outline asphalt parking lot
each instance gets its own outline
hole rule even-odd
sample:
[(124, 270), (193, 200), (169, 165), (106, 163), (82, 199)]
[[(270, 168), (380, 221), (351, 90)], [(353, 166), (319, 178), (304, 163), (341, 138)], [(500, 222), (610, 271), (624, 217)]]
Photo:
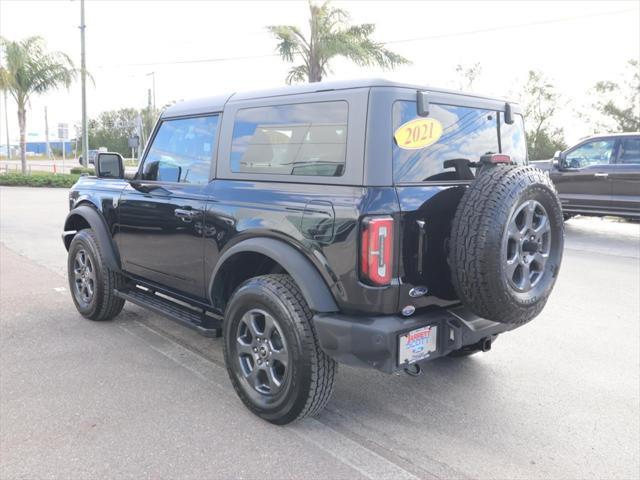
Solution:
[(542, 315), (527, 326), (498, 338), (492, 351), (464, 359), (441, 359), (427, 364), (421, 377), (393, 376), (341, 366), (334, 395), (323, 415), (284, 427), (271, 426), (250, 414), (236, 397), (226, 375), (220, 340), (205, 338), (130, 304), (114, 322), (94, 323), (82, 319), (73, 306), (66, 283), (66, 254), (59, 235), (68, 204), (65, 189), (0, 188), (0, 478), (296, 478), (553, 478), (638, 478), (640, 463), (640, 224), (611, 219), (574, 218), (567, 223), (564, 263), (556, 289)]

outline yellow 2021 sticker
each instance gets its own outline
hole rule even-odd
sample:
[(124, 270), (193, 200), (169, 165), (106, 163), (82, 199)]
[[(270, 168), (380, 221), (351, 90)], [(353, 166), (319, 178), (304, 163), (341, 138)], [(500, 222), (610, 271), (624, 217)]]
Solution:
[(433, 118), (417, 118), (401, 125), (394, 133), (394, 137), (399, 147), (405, 149), (421, 149), (433, 144), (441, 137), (443, 130), (442, 124), (437, 120)]

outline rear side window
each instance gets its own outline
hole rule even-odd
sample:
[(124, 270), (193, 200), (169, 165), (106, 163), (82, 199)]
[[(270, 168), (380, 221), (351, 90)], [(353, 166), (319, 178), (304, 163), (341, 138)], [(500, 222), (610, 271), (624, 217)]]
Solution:
[(218, 115), (161, 121), (162, 122), (154, 138), (143, 166), (142, 179), (167, 182), (193, 183), (200, 184), (209, 182), (211, 166), (216, 138), (218, 123)]
[(640, 164), (640, 138), (623, 138), (620, 142), (620, 149), (618, 159), (618, 163), (627, 164)]
[(250, 108), (239, 110), (235, 118), (231, 152), (231, 171), (237, 173), (245, 173), (322, 176), (342, 176), (345, 169), (348, 113), (348, 106), (346, 101), (336, 101)]
[[(430, 181), (452, 181), (464, 179), (454, 166), (457, 159), (464, 159), (474, 162), (478, 161), (482, 155), (501, 152), (509, 154), (515, 163), (526, 163), (527, 154), (523, 120), (521, 115), (515, 115), (514, 124), (506, 125), (502, 119), (497, 117), (503, 113), (491, 110), (450, 105), (430, 104), (429, 118), (437, 121), (441, 127), (441, 134), (436, 141), (424, 147), (415, 149), (401, 148), (394, 137), (393, 142), (393, 161), (394, 183), (412, 183)], [(396, 101), (393, 106), (393, 124), (394, 132), (403, 125), (417, 118), (415, 101)], [(499, 124), (501, 133), (501, 146), (498, 140)]]

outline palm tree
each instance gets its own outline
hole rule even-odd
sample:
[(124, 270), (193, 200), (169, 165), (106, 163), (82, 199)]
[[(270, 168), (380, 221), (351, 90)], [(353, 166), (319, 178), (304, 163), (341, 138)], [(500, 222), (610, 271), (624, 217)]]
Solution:
[(26, 174), (26, 111), (27, 105), (32, 95), (43, 94), (50, 90), (62, 87), (68, 88), (76, 76), (77, 72), (71, 59), (65, 54), (61, 52), (47, 52), (45, 42), (41, 37), (33, 36), (20, 41), (11, 41), (0, 37), (0, 44), (4, 51), (4, 58), (3, 65), (0, 69), (0, 89), (9, 93), (17, 103), (20, 135), (20, 151), (22, 167), (22, 172)]
[(310, 36), (305, 36), (298, 27), (286, 25), (271, 26), (267, 28), (279, 42), (276, 49), (285, 61), (292, 62), (299, 57), (303, 63), (295, 66), (289, 71), (286, 80), (288, 84), (299, 81), (318, 82), (330, 71), (329, 62), (336, 56), (346, 57), (360, 66), (378, 65), (388, 70), (398, 65), (410, 63), (407, 59), (385, 48), (384, 44), (376, 42), (370, 38), (375, 30), (375, 24), (349, 25), (349, 13), (341, 9), (331, 7), (328, 0), (321, 5), (317, 5), (309, 1), (310, 13)]

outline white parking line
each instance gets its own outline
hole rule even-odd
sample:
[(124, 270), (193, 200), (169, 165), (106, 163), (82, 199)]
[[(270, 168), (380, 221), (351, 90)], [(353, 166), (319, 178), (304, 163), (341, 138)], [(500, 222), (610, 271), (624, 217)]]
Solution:
[[(393, 462), (342, 434), (314, 419), (306, 419), (295, 424), (283, 427), (303, 440), (312, 444), (338, 460), (354, 469), (366, 478), (375, 479), (416, 479), (420, 478)], [(192, 351), (176, 343), (161, 333), (138, 321), (118, 324), (120, 328), (129, 334), (143, 341), (152, 349), (188, 370), (201, 379), (218, 387), (228, 394), (229, 400), (234, 395), (225, 370), (215, 363)]]
[(287, 427), (302, 439), (310, 442), (343, 463), (348, 465), (365, 477), (372, 479), (416, 479), (420, 478), (389, 460), (314, 419), (307, 419)]

